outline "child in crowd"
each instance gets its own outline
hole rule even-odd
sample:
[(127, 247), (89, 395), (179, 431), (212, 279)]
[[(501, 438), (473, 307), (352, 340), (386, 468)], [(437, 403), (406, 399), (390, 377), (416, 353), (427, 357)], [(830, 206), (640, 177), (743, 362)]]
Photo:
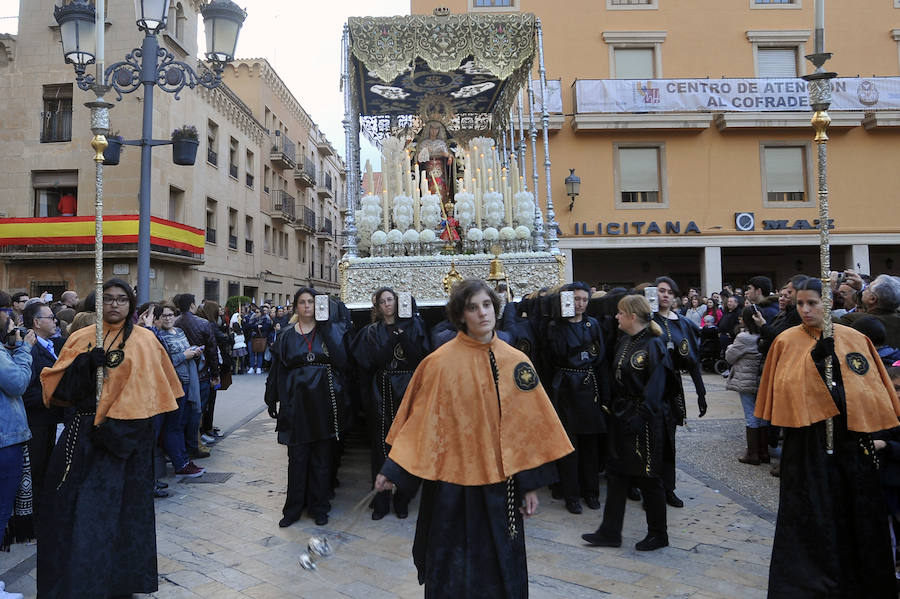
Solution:
[(244, 363), (244, 357), (248, 355), (247, 347), (244, 334), (239, 322), (236, 321), (231, 324), (234, 341), (232, 352), (232, 357), (234, 361), (234, 372), (237, 374), (244, 374), (243, 361)]

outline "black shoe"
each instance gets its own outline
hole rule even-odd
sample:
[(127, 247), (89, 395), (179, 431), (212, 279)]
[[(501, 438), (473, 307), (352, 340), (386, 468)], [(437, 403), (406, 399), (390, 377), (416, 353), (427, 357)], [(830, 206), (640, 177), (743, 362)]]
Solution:
[(164, 498), (169, 497), (169, 492), (163, 489), (159, 488), (155, 488), (153, 493), (153, 497), (156, 498)]
[(677, 508), (684, 508), (684, 502), (672, 491), (666, 491), (665, 495), (666, 497), (666, 502), (669, 506)]
[(589, 496), (584, 498), (586, 506), (590, 509), (595, 510), (600, 509), (601, 505), (597, 497)]
[(328, 524), (329, 519), (327, 514), (320, 514), (316, 516), (314, 521), (316, 525), (320, 526), (324, 526)]
[(592, 546), (607, 547), (621, 547), (621, 538), (616, 539), (608, 537), (601, 533), (598, 528), (598, 532), (583, 534), (582, 539)]
[(639, 551), (652, 551), (669, 545), (667, 534), (662, 534), (662, 535), (650, 533), (642, 540), (635, 545), (635, 549)]
[(372, 516), (371, 514), (371, 519), (376, 521), (384, 518), (387, 512), (373, 511)]
[(628, 499), (635, 501), (640, 501), (642, 497), (639, 489), (635, 487), (629, 487), (627, 494)]
[(168, 488), (168, 484), (162, 481), (156, 480), (155, 483), (155, 488), (158, 489), (164, 489)]
[(400, 519), (405, 519), (407, 518), (409, 514), (408, 512), (408, 508), (404, 507), (405, 508), (395, 508), (395, 513), (397, 518)]
[(565, 499), (565, 504), (566, 508), (570, 513), (575, 514), (582, 514), (582, 507), (578, 499), (570, 499)]
[(284, 528), (288, 527), (298, 520), (298, 518), (291, 517), (285, 516), (279, 521), (278, 525), (280, 528)]

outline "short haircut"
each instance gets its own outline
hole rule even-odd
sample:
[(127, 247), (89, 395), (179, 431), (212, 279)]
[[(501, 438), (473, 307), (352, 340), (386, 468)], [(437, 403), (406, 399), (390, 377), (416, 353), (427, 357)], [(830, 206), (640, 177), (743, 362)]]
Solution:
[(23, 311), (23, 323), (26, 328), (30, 329), (34, 327), (34, 318), (43, 307), (50, 307), (46, 303), (39, 301), (33, 302), (27, 305)]
[(790, 282), (796, 291), (798, 286), (804, 281), (809, 278), (807, 275), (802, 274), (798, 274), (791, 277)]
[(852, 327), (867, 336), (877, 348), (885, 345), (887, 336), (886, 328), (883, 322), (878, 318), (871, 316), (864, 316), (853, 322)]
[(770, 278), (762, 275), (758, 275), (748, 279), (748, 285), (752, 285), (756, 288), (761, 290), (764, 296), (768, 296), (772, 293), (773, 285)]
[(0, 291), (0, 308), (11, 308), (11, 298), (9, 294), (3, 291)]
[(677, 296), (681, 294), (680, 290), (678, 286), (673, 279), (667, 276), (660, 276), (655, 279), (654, 283), (657, 287), (661, 283), (666, 283), (671, 289), (674, 295)]
[(761, 330), (760, 328), (753, 319), (755, 312), (754, 308), (751, 306), (747, 306), (742, 309), (741, 314), (741, 318), (745, 329), (752, 334), (760, 334)]
[(154, 319), (158, 319), (162, 317), (163, 310), (167, 308), (177, 315), (179, 311), (173, 303), (166, 301), (157, 304), (154, 308), (153, 313)]
[(13, 303), (21, 301), (23, 297), (27, 299), (29, 296), (26, 292), (22, 291), (18, 292), (12, 293), (11, 300)]
[(567, 291), (583, 291), (587, 293), (590, 298), (591, 292), (590, 287), (586, 283), (582, 281), (576, 281), (567, 285), (566, 288)]
[(478, 279), (466, 279), (454, 285), (446, 308), (448, 320), (461, 331), (466, 332), (466, 327), (464, 318), (464, 314), (469, 301), (473, 296), (482, 291), (486, 292), (492, 301), (495, 313), (495, 323), (499, 322), (500, 314), (500, 299), (496, 292), (482, 280)]
[(877, 304), (880, 309), (888, 311), (896, 311), (900, 305), (900, 281), (895, 277), (885, 274), (881, 274), (876, 277), (869, 287), (870, 291), (877, 297)]
[(189, 312), (192, 304), (196, 304), (195, 296), (193, 294), (185, 293), (174, 295), (173, 302), (182, 314)]

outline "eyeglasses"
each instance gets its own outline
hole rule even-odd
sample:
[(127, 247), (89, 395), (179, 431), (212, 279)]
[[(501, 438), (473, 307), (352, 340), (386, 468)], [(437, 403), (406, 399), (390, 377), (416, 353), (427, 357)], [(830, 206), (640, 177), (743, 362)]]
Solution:
[(174, 318), (176, 315), (173, 313), (164, 313), (166, 314), (161, 314), (160, 318)]
[(121, 306), (127, 305), (129, 302), (128, 296), (111, 296), (103, 295), (102, 300), (104, 305), (113, 305), (113, 304)]

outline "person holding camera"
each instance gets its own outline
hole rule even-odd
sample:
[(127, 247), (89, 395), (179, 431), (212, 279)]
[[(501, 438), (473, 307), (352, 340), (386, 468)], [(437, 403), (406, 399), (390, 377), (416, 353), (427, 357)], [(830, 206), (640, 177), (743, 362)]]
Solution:
[[(30, 381), (32, 359), (31, 350), (35, 342), (35, 333), (15, 327), (15, 321), (6, 314), (3, 314), (1, 335), (4, 346), (0, 351), (0, 534), (5, 530), (13, 511), (15, 499), (21, 481), (25, 447), (31, 436), (22, 396)], [(6, 592), (2, 581), (0, 581), (0, 599), (22, 599), (23, 594)]]

